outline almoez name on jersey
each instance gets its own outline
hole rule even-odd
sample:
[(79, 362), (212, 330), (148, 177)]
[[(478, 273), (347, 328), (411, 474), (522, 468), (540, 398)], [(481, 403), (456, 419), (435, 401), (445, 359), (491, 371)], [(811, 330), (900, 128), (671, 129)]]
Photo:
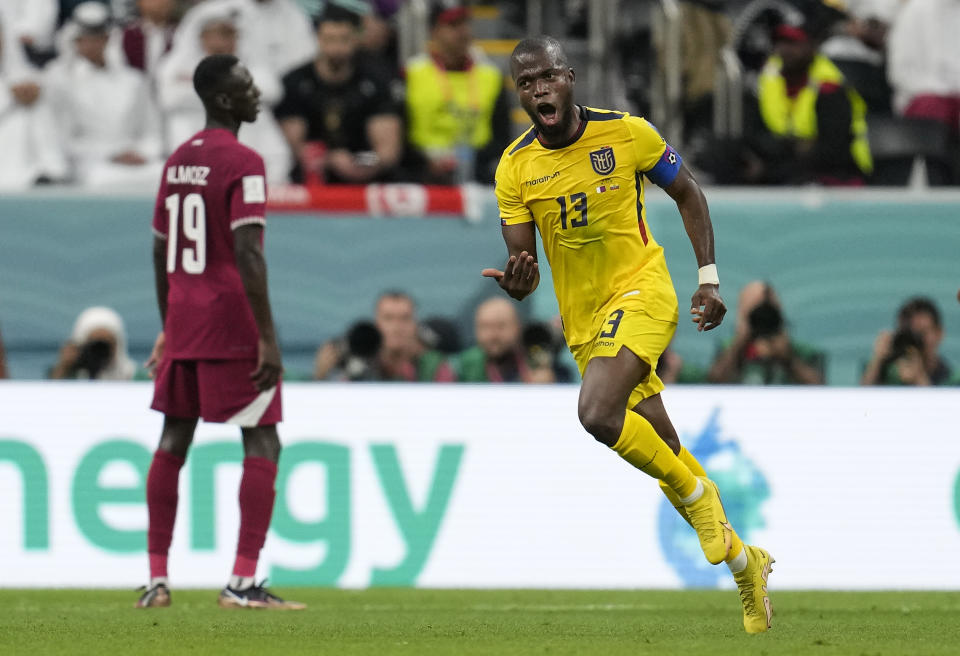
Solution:
[(211, 170), (208, 166), (171, 166), (167, 168), (166, 184), (184, 184), (200, 186), (207, 186), (207, 178)]
[(556, 171), (551, 174), (530, 180), (523, 181), (523, 185), (528, 187), (537, 185), (551, 180), (555, 178), (560, 176), (561, 171)]

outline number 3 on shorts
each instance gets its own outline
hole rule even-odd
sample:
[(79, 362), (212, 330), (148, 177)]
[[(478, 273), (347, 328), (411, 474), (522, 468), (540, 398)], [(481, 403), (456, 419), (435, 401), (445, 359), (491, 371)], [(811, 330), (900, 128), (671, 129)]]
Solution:
[(624, 310), (618, 309), (610, 314), (610, 318), (606, 324), (610, 328), (600, 334), (600, 338), (614, 338), (624, 314)]

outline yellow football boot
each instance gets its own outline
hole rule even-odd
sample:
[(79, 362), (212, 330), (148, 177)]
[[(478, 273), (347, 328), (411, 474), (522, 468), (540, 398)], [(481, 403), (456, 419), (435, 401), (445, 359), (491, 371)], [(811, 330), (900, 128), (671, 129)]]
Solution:
[(716, 484), (706, 476), (699, 476), (699, 480), (703, 483), (704, 491), (700, 498), (690, 504), (684, 505), (688, 521), (697, 533), (701, 547), (708, 561), (712, 564), (719, 564), (727, 558), (732, 544), (733, 529), (728, 522), (725, 513)]
[(775, 561), (768, 552), (761, 548), (749, 545), (743, 545), (747, 555), (747, 565), (744, 570), (734, 575), (743, 607), (743, 624), (747, 633), (759, 633), (767, 631), (771, 627), (772, 607), (768, 594), (767, 585), (769, 575), (772, 570), (772, 565)]

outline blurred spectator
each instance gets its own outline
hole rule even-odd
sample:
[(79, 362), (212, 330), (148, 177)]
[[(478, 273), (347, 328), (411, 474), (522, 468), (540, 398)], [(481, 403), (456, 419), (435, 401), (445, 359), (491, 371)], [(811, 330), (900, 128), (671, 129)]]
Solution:
[[(206, 0), (187, 12), (181, 21), (174, 39), (174, 45), (178, 44), (181, 32), (195, 35), (199, 33), (198, 22), (203, 21), (211, 10), (231, 9), (237, 11), (238, 43), (236, 55), (247, 64), (254, 64), (270, 71), (279, 79), (295, 68), (312, 59), (316, 52), (316, 42), (308, 15), (292, 0)], [(195, 37), (185, 37), (190, 41), (194, 41)]]
[(816, 27), (809, 22), (802, 25), (780, 24), (774, 31), (775, 54), (768, 59), (758, 79), (758, 101), (747, 129), (747, 143), (743, 182), (764, 184), (817, 182), (828, 185), (861, 185), (873, 168), (867, 137), (866, 104), (857, 92), (847, 84), (840, 70), (818, 50)]
[(2, 334), (0, 334), (0, 379), (5, 379), (9, 378), (9, 373), (7, 367), (6, 360), (6, 356), (4, 344), (2, 337)]
[(25, 189), (38, 182), (62, 179), (67, 176), (67, 162), (62, 152), (55, 117), (41, 86), (39, 73), (28, 63), (20, 46), (9, 30), (4, 14), (0, 12), (0, 154), (0, 190)]
[(57, 0), (3, 0), (0, 4), (0, 21), (8, 24), (9, 47), (23, 48), (25, 56), (39, 63), (47, 59), (54, 46), (54, 34), (58, 23), (59, 7)]
[(906, 2), (894, 20), (888, 39), (888, 66), (889, 78), (894, 90), (894, 109), (907, 117), (933, 119), (947, 124), (955, 134), (960, 128), (960, 26), (960, 4), (954, 0), (912, 0)]
[(327, 342), (318, 349), (315, 359), (314, 378), (320, 380), (436, 382), (450, 382), (454, 380), (454, 373), (443, 353), (431, 348), (420, 339), (414, 301), (408, 294), (398, 291), (389, 291), (381, 294), (376, 304), (374, 322), (362, 321), (353, 324), (344, 337)]
[(511, 142), (509, 107), (503, 76), (499, 68), (485, 58), (481, 51), (472, 47), (472, 35), (468, 9), (455, 2), (435, 3), (431, 11), (431, 39), (428, 53), (417, 56), (406, 63), (406, 99), (409, 142), (427, 158), (428, 182), (447, 184), (474, 180), (492, 184), (497, 163), (504, 149)]
[(97, 306), (88, 308), (79, 315), (75, 322), (69, 339), (61, 348), (58, 360), (49, 373), (51, 379), (132, 380), (137, 367), (128, 354), (125, 328), (122, 318), (111, 308)]
[(381, 335), (383, 341), (379, 356), (379, 366), (383, 380), (399, 380), (429, 382), (449, 382), (454, 380), (453, 370), (441, 353), (427, 348), (419, 338), (415, 303), (409, 295), (400, 291), (389, 291), (380, 295), (375, 307), (375, 324)]
[(542, 347), (534, 353), (528, 352), (521, 340), (521, 324), (514, 305), (511, 301), (499, 297), (486, 300), (476, 308), (474, 329), (477, 344), (460, 355), (457, 370), (457, 380), (461, 382), (554, 383), (556, 379), (552, 366), (552, 354)]
[[(76, 47), (76, 39), (85, 30), (80, 23), (91, 20), (99, 20), (102, 16), (106, 16), (105, 32), (107, 37), (104, 58), (109, 66), (128, 66), (123, 47), (123, 30), (117, 16), (111, 12), (109, 3), (102, 0), (81, 0), (65, 4), (61, 2), (63, 20), (62, 25), (54, 37), (54, 49), (50, 58), (55, 59), (61, 66), (65, 62), (79, 57)], [(100, 5), (99, 8), (91, 9), (88, 5)], [(76, 9), (85, 6), (75, 17)]]
[[(237, 26), (238, 10), (220, 3), (215, 2), (197, 8), (192, 21), (197, 30), (182, 31), (174, 48), (160, 63), (157, 78), (157, 92), (165, 128), (166, 148), (169, 153), (204, 127), (205, 117), (203, 106), (193, 87), (193, 73), (197, 65), (205, 56), (215, 54), (236, 54), (238, 33)], [(261, 93), (261, 103), (266, 106), (254, 123), (244, 125), (238, 135), (240, 141), (257, 151), (264, 159), (268, 180), (271, 184), (286, 183), (293, 163), (290, 151), (272, 112), (266, 109), (279, 101), (282, 90), (279, 80), (270, 69), (255, 61), (246, 64)]]
[[(400, 0), (387, 0), (378, 2), (374, 1), (369, 4), (368, 11), (360, 12), (363, 18), (361, 42), (361, 53), (366, 57), (374, 59), (384, 68), (386, 74), (394, 78), (399, 78), (401, 74), (398, 50), (398, 43), (396, 30), (390, 20), (401, 4)], [(337, 0), (342, 4), (344, 0)]]
[(122, 48), (128, 65), (153, 77), (160, 59), (171, 47), (176, 26), (176, 18), (177, 0), (136, 0), (137, 18), (123, 29)]
[(320, 18), (317, 30), (319, 53), (316, 60), (294, 70), (283, 79), (284, 95), (275, 112), (300, 168), (298, 176), (309, 182), (347, 183), (358, 184), (391, 178), (402, 153), (402, 123), (399, 106), (394, 97), (389, 79), (356, 55), (360, 44), (360, 15), (329, 3)]
[(840, 70), (849, 84), (863, 97), (870, 114), (890, 115), (892, 92), (887, 81), (886, 64), (886, 42), (888, 30), (897, 10), (898, 0), (856, 0), (848, 4), (848, 14), (839, 31), (824, 42), (821, 50)]
[(923, 386), (948, 384), (951, 378), (951, 368), (938, 351), (943, 337), (943, 330), (939, 308), (927, 297), (915, 297), (908, 300), (898, 311), (896, 332), (883, 331), (876, 338), (872, 357), (867, 366), (861, 381), (863, 385), (894, 384)]
[(160, 177), (162, 144), (159, 118), (146, 77), (135, 69), (108, 60), (106, 54), (111, 21), (107, 8), (98, 2), (85, 2), (77, 6), (71, 19), (75, 35), (73, 43), (74, 53), (61, 55), (47, 70), (47, 86), (76, 180), (89, 186), (126, 185), (153, 189)]
[(737, 383), (754, 385), (767, 384), (824, 384), (823, 355), (810, 347), (793, 341), (788, 334), (780, 302), (771, 286), (764, 282), (754, 281), (746, 285), (741, 291), (738, 303), (734, 338), (717, 356), (708, 374), (709, 381), (719, 383)]

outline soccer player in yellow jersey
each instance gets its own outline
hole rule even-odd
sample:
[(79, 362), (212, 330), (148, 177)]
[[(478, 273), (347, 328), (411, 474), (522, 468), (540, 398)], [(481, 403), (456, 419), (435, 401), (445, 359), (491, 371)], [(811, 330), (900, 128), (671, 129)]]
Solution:
[(699, 263), (699, 285), (692, 298), (690, 314), (699, 331), (719, 326), (727, 309), (719, 294), (712, 227), (704, 194), (679, 156), (646, 120), (624, 113), (577, 106), (573, 99), (574, 75), (560, 43), (548, 36), (522, 40), (511, 54), (511, 70), (521, 104), (534, 125), (504, 151), (496, 173), (496, 192), (503, 234), (510, 256), (503, 270), (485, 269), (481, 274), (495, 279), (509, 295), (519, 301), (534, 291), (539, 282), (536, 235), (538, 229), (551, 269), (567, 342), (583, 376), (578, 409), (583, 428), (633, 466), (658, 479), (665, 495), (696, 531), (706, 558), (713, 564), (726, 562), (735, 576), (743, 606), (745, 630), (754, 633), (768, 630), (772, 613), (766, 587), (772, 559), (765, 550), (742, 543), (727, 520), (717, 488), (694, 457), (682, 445), (659, 396), (664, 386), (655, 373), (657, 362), (673, 336), (678, 320), (678, 303), (661, 248), (654, 239), (645, 220), (643, 176), (658, 184), (675, 200)]

